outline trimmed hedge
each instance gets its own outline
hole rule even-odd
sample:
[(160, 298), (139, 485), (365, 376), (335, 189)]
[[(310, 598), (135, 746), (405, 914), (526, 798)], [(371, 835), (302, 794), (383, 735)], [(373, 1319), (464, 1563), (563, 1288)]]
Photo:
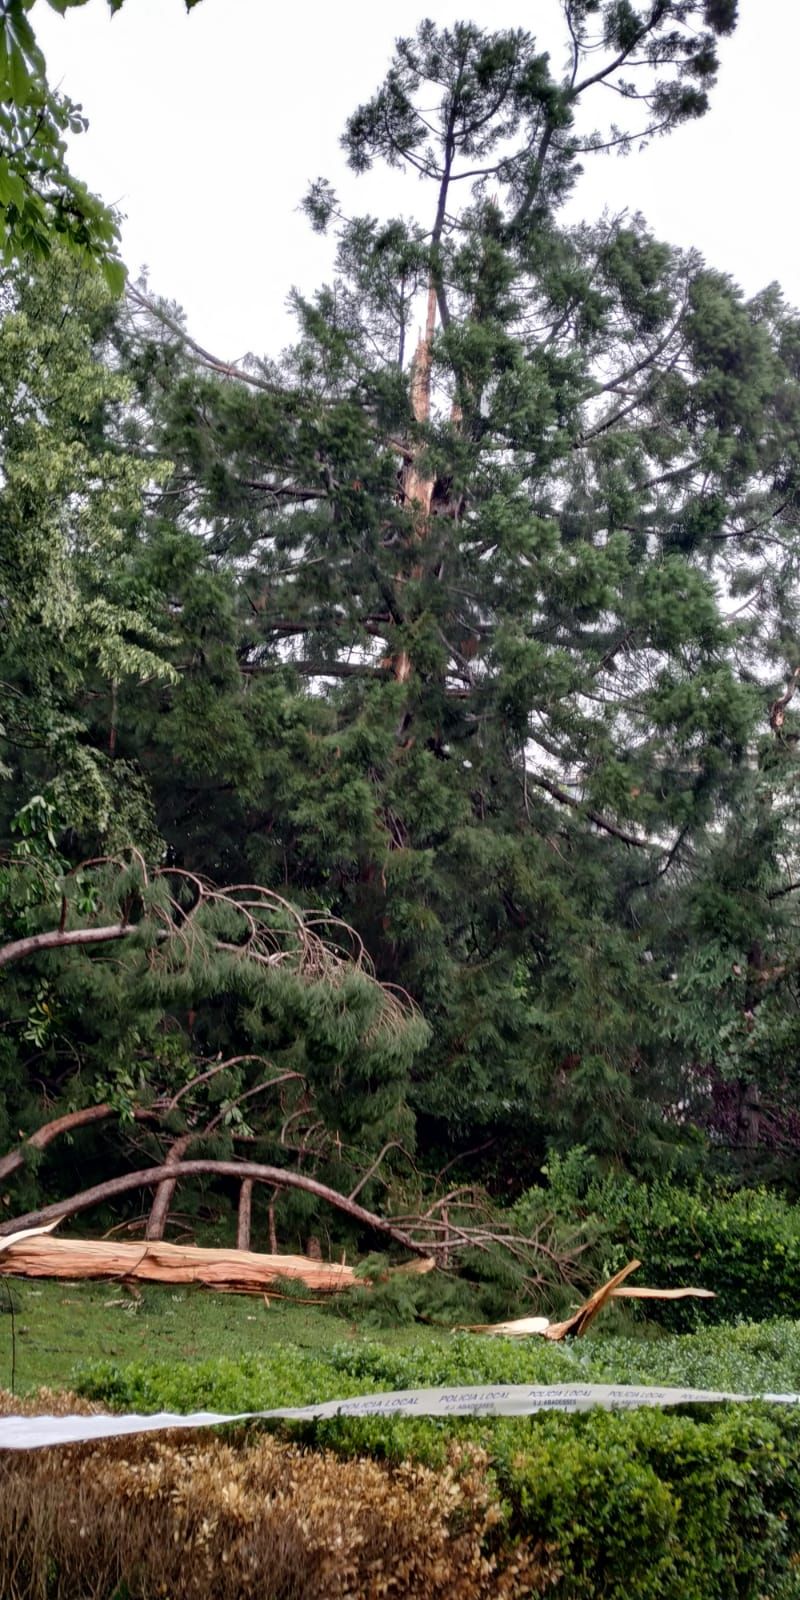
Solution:
[[(351, 1418), (304, 1425), (294, 1433), (311, 1449), (327, 1448), (341, 1458), (365, 1457), (444, 1470), (456, 1450), (484, 1453), (492, 1510), (487, 1520), (492, 1551), (509, 1561), (515, 1545), (547, 1554), (547, 1593), (559, 1600), (796, 1600), (800, 1597), (800, 1414), (789, 1408), (757, 1403), (667, 1412), (597, 1413), (574, 1417), (549, 1414), (528, 1419), (439, 1419)], [(197, 1406), (243, 1410), (397, 1387), (443, 1383), (679, 1380), (695, 1385), (775, 1391), (800, 1390), (800, 1324), (778, 1322), (646, 1340), (593, 1337), (568, 1346), (483, 1340), (465, 1335), (408, 1352), (370, 1343), (335, 1346), (326, 1359), (285, 1348), (273, 1358), (182, 1367), (167, 1363), (121, 1368), (103, 1362), (78, 1380), (84, 1393), (118, 1407), (182, 1409)]]
[(562, 1571), (553, 1593), (562, 1600), (741, 1600), (765, 1600), (766, 1596), (796, 1597), (800, 1592), (800, 1419), (786, 1410), (769, 1414), (761, 1407), (729, 1408), (707, 1417), (641, 1412), (618, 1414), (594, 1413), (585, 1418), (543, 1417), (524, 1443), (503, 1430), (495, 1442), (494, 1465), (499, 1490), (512, 1507), (510, 1528), (542, 1540)]

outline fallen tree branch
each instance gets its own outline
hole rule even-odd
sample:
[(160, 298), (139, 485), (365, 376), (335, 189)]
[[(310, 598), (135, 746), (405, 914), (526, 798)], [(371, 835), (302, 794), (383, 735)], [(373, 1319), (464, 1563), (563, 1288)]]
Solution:
[(0, 1236), (78, 1214), (138, 1188), (147, 1187), (185, 1177), (212, 1176), (231, 1178), (239, 1182), (248, 1178), (280, 1188), (294, 1188), (313, 1195), (367, 1228), (389, 1239), (414, 1254), (427, 1255), (430, 1249), (390, 1221), (376, 1215), (340, 1193), (308, 1176), (259, 1163), (205, 1160), (188, 1160), (130, 1173), (94, 1186), (66, 1200), (58, 1201), (0, 1225)]
[[(586, 1244), (559, 1252), (536, 1233), (529, 1238), (516, 1233), (494, 1217), (487, 1205), (468, 1201), (460, 1188), (431, 1207), (432, 1212), (385, 1218), (365, 1208), (350, 1197), (302, 1173), (251, 1161), (202, 1159), (168, 1159), (163, 1164), (103, 1182), (78, 1194), (0, 1224), (0, 1242), (4, 1235), (69, 1218), (138, 1188), (156, 1187), (157, 1197), (167, 1191), (170, 1202), (176, 1182), (186, 1177), (217, 1177), (269, 1185), (275, 1193), (291, 1188), (314, 1196), (368, 1230), (402, 1248), (406, 1252), (445, 1268), (456, 1265), (454, 1258), (463, 1252), (503, 1250), (523, 1268), (525, 1284), (529, 1290), (547, 1287), (555, 1270), (562, 1282), (575, 1288), (581, 1276), (576, 1264)], [(474, 1222), (453, 1216), (446, 1202), (454, 1199), (459, 1211), (475, 1212)], [(271, 1222), (271, 1246), (275, 1247), (273, 1218)]]
[(254, 1294), (275, 1293), (274, 1285), (290, 1280), (306, 1283), (313, 1290), (332, 1293), (353, 1288), (357, 1281), (353, 1266), (312, 1260), (304, 1256), (260, 1254), (246, 1248), (214, 1248), (153, 1242), (148, 1244), (102, 1240), (68, 1239), (27, 1235), (0, 1251), (0, 1276), (78, 1280), (113, 1280), (124, 1283), (143, 1281), (169, 1284), (198, 1283), (216, 1291)]
[[(149, 1241), (159, 1241), (163, 1239), (177, 1180), (171, 1177), (159, 1183), (155, 1191), (145, 1231), (145, 1239)], [(178, 1165), (191, 1143), (194, 1136), (191, 1130), (177, 1137), (173, 1142), (164, 1158), (164, 1166), (173, 1169)]]
[[(11, 1151), (0, 1159), (0, 1182), (24, 1166), (28, 1151), (45, 1149), (56, 1137), (105, 1120), (117, 1114), (117, 1109), (109, 1103), (103, 1103), (67, 1113), (42, 1126)], [(137, 1109), (132, 1112), (136, 1121), (159, 1120), (159, 1112), (155, 1109)]]

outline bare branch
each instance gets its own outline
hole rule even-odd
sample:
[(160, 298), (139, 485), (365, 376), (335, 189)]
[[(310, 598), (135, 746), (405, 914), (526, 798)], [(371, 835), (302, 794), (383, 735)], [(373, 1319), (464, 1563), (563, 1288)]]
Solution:
[(550, 794), (553, 798), (575, 810), (583, 811), (598, 828), (621, 840), (625, 844), (644, 849), (653, 848), (652, 841), (639, 835), (631, 833), (592, 808), (584, 807), (583, 802), (546, 777), (528, 772), (527, 780)]

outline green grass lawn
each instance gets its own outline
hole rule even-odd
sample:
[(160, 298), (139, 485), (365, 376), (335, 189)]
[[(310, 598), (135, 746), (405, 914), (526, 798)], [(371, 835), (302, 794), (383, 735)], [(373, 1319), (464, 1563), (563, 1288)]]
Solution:
[[(613, 1311), (584, 1339), (553, 1345), (537, 1338), (518, 1342), (480, 1339), (398, 1317), (373, 1328), (363, 1315), (355, 1322), (352, 1300), (332, 1298), (322, 1305), (305, 1305), (292, 1298), (223, 1294), (198, 1288), (137, 1285), (134, 1293), (116, 1283), (73, 1283), (3, 1278), (0, 1282), (0, 1389), (11, 1389), (15, 1331), (15, 1391), (21, 1395), (40, 1387), (69, 1388), (81, 1370), (101, 1360), (119, 1367), (157, 1365), (161, 1373), (219, 1362), (229, 1371), (238, 1361), (257, 1371), (261, 1356), (279, 1391), (282, 1366), (308, 1367), (311, 1399), (322, 1366), (371, 1378), (380, 1387), (404, 1387), (418, 1383), (518, 1381), (523, 1382), (597, 1381), (667, 1382), (704, 1387), (800, 1391), (800, 1323), (785, 1320), (746, 1326), (724, 1325), (673, 1336), (651, 1324), (625, 1329)], [(236, 1401), (244, 1408), (253, 1401), (249, 1394)], [(13, 1319), (8, 1310), (9, 1292), (16, 1310)]]
[[(140, 1285), (136, 1296), (116, 1283), (84, 1283), (0, 1278), (0, 1388), (11, 1388), (13, 1354), (12, 1317), (9, 1313), (9, 1291), (15, 1310), (16, 1355), (15, 1390), (20, 1394), (41, 1386), (66, 1387), (77, 1367), (100, 1358), (124, 1362), (150, 1360), (192, 1361), (259, 1354), (281, 1344), (322, 1353), (336, 1343), (363, 1337), (363, 1330), (352, 1323), (347, 1308), (332, 1302), (324, 1307), (306, 1306), (272, 1297), (268, 1307), (261, 1296), (223, 1294), (192, 1287), (174, 1289), (157, 1285)], [(381, 1343), (395, 1345), (418, 1344), (429, 1336), (424, 1328), (407, 1326), (381, 1332)]]

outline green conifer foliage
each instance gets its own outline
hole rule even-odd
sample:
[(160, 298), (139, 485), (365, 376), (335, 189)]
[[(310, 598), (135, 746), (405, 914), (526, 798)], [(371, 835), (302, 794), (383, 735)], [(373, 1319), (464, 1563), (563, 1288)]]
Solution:
[[(454, 1150), (488, 1137), (532, 1166), (548, 1140), (580, 1140), (604, 1156), (650, 1164), (683, 1142), (688, 1099), (707, 1070), (749, 1081), (731, 1030), (759, 1036), (774, 1080), (792, 1008), (790, 928), (782, 895), (794, 848), (783, 796), (793, 761), (791, 720), (797, 504), (797, 322), (774, 289), (747, 303), (731, 281), (627, 218), (564, 230), (556, 214), (582, 157), (618, 137), (580, 133), (591, 89), (645, 58), (659, 82), (620, 91), (651, 119), (699, 114), (715, 67), (712, 36), (691, 31), (701, 7), (571, 7), (573, 69), (559, 80), (526, 34), (423, 27), (400, 45), (383, 87), (348, 123), (344, 145), (357, 172), (382, 159), (417, 172), (429, 194), (427, 222), (345, 216), (330, 186), (318, 181), (307, 200), (312, 223), (338, 233), (337, 277), (311, 299), (295, 298), (301, 337), (284, 362), (226, 371), (191, 343), (169, 307), (156, 320), (139, 292), (123, 342), (162, 451), (176, 463), (159, 560), (171, 563), (182, 643), (180, 683), (159, 697), (133, 696), (127, 738), (144, 740), (164, 833), (183, 860), (209, 870), (224, 847), (227, 871), (295, 885), (357, 926), (382, 976), (407, 986), (433, 1027), (433, 1039), (407, 1087), (424, 1142)], [(584, 72), (588, 33), (601, 17), (614, 65)], [(215, 735), (191, 750), (195, 708), (203, 704)], [(733, 9), (705, 7), (709, 29), (732, 27)], [(769, 949), (756, 980), (750, 951), (756, 938)], [(180, 527), (203, 529), (193, 562)], [(182, 781), (167, 780), (175, 747), (182, 751)]]
[[(202, 969), (156, 960), (145, 928), (123, 951), (52, 953), (15, 972), (8, 1123), (35, 1121), (29, 1086), (46, 1058), (46, 1083), (138, 1113), (192, 1085), (160, 1132), (227, 1154), (244, 1137), (262, 1160), (305, 1162), (338, 1183), (392, 1136), (436, 1168), (474, 1147), (500, 1192), (534, 1179), (548, 1147), (580, 1143), (601, 1159), (645, 1169), (701, 1159), (700, 1127), (747, 1170), (767, 1141), (781, 1159), (795, 1138), (798, 944), (793, 909), (798, 870), (795, 816), (799, 323), (774, 287), (748, 302), (731, 280), (626, 216), (566, 229), (558, 214), (584, 160), (702, 113), (716, 69), (715, 37), (734, 26), (735, 6), (567, 4), (569, 66), (561, 77), (527, 34), (425, 24), (399, 46), (383, 86), (348, 122), (344, 146), (357, 173), (384, 160), (419, 177), (416, 217), (349, 216), (323, 179), (308, 194), (309, 220), (336, 236), (334, 277), (312, 297), (295, 296), (299, 337), (284, 359), (228, 368), (191, 341), (179, 312), (133, 287), (116, 320), (93, 279), (46, 311), (45, 274), (14, 282), (0, 334), (0, 385), (10, 473), (2, 491), (9, 529), (6, 755), (17, 844), (7, 937), (54, 924), (59, 872), (115, 827), (123, 847), (138, 841), (162, 885), (194, 872), (220, 886), (253, 882), (356, 929), (381, 980), (402, 987), (420, 1008), (397, 1029), (375, 1028), (376, 987), (357, 971), (338, 989), (231, 966), (210, 909)], [(99, 891), (83, 908), (70, 899), (70, 917), (110, 915), (125, 875)], [(594, 94), (615, 89), (621, 125), (595, 128)], [(31, 405), (13, 374), (47, 349)], [(15, 707), (37, 685), (39, 720), (22, 728)]]

